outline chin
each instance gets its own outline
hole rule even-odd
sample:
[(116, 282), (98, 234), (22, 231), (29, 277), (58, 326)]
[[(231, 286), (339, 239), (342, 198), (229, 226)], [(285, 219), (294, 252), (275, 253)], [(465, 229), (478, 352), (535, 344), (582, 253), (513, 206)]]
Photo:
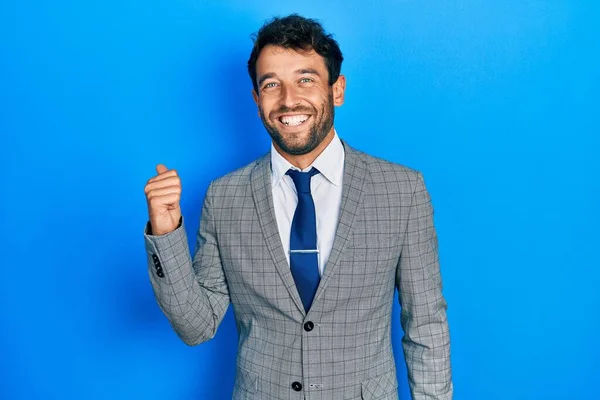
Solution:
[(294, 135), (295, 137), (291, 138), (287, 138), (280, 136), (274, 139), (280, 148), (285, 152), (292, 155), (303, 155), (309, 153), (316, 148), (319, 144), (312, 135), (309, 133), (304, 135)]
[(303, 155), (309, 153), (316, 148), (318, 144), (311, 143), (302, 142), (304, 143), (299, 143), (278, 143), (280, 148), (284, 151), (289, 154), (296, 155)]

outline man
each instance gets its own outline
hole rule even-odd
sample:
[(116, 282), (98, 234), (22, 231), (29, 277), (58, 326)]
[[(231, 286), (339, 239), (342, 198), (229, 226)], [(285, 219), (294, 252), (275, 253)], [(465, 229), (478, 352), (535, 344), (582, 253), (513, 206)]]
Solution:
[(343, 58), (338, 45), (316, 21), (293, 15), (272, 20), (259, 29), (248, 64), (257, 111), (272, 139), (271, 151), (258, 160), (211, 183), (206, 194), (194, 257), (192, 261), (179, 205), (181, 184), (176, 172), (158, 164), (157, 173), (145, 186), (150, 219), (145, 232), (150, 278), (158, 303), (181, 339), (191, 346), (212, 339), (230, 303), (234, 306), (239, 342), (233, 399), (398, 399), (396, 371), (392, 349), (390, 323), (394, 291), (397, 286), (402, 307), (403, 344), (413, 399), (451, 399), (452, 390), (446, 305), (442, 292), (432, 206), (420, 172), (361, 153), (339, 139), (333, 125), (334, 107), (344, 104), (345, 77), (339, 74)]

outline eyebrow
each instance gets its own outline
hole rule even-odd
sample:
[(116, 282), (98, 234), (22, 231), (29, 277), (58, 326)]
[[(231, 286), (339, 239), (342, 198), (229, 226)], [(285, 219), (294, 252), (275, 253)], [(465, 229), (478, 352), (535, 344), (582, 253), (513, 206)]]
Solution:
[(299, 69), (295, 71), (296, 73), (301, 74), (311, 74), (315, 75), (320, 76), (319, 72), (315, 69), (311, 68), (302, 68), (304, 69)]
[[(312, 74), (320, 77), (320, 76), (319, 72), (315, 69), (311, 68), (302, 68), (295, 71), (293, 71), (297, 74)], [(257, 83), (258, 86), (261, 86), (264, 81), (268, 79), (276, 77), (276, 73), (264, 73), (259, 79)]]
[(261, 86), (264, 81), (270, 78), (274, 78), (276, 76), (275, 73), (266, 73), (261, 76), (258, 81), (257, 86)]

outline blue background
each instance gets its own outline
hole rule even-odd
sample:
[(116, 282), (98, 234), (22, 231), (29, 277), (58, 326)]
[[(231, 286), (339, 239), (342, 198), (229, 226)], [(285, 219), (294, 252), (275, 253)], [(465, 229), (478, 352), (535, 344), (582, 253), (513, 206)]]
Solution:
[[(303, 2), (158, 0), (152, 1), (2, 1), (0, 5), (1, 265), (0, 399), (227, 399), (232, 395), (237, 338), (231, 309), (213, 341), (191, 348), (180, 342), (156, 304), (148, 279), (142, 232), (147, 216), (143, 187), (160, 162), (179, 171), (183, 184), (183, 206), (191, 246), (198, 225), (200, 208), (209, 181), (262, 155), (270, 144), (252, 101), (246, 63), (252, 45), (249, 37), (268, 17), (295, 12), (320, 19), (339, 42), (345, 58), (342, 70), (348, 81), (345, 105), (336, 110), (336, 127), (340, 136), (359, 149), (422, 171), (433, 200), (452, 344), (455, 399), (598, 399), (597, 380), (600, 375), (599, 169), (600, 7), (591, 1), (307, 1)], [(399, 312), (395, 306), (393, 332), (401, 396), (409, 398), (400, 340)]]

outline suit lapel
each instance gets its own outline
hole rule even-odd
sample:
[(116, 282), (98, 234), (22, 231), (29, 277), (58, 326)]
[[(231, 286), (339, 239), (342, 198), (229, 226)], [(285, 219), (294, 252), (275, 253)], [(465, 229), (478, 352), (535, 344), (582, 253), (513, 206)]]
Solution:
[(366, 164), (360, 157), (358, 153), (343, 141), (345, 156), (341, 205), (340, 214), (332, 248), (322, 276), (314, 298), (312, 308), (318, 300), (333, 275), (338, 267), (339, 258), (346, 246), (352, 229), (355, 218), (360, 209), (362, 203), (363, 193), (363, 188), (367, 174)]
[(287, 262), (279, 233), (273, 205), (271, 176), (270, 153), (267, 153), (257, 164), (251, 174), (251, 183), (254, 202), (256, 208), (261, 229), (269, 252), (278, 272), (295, 304), (302, 313), (305, 313), (301, 299), (299, 295), (289, 266)]

